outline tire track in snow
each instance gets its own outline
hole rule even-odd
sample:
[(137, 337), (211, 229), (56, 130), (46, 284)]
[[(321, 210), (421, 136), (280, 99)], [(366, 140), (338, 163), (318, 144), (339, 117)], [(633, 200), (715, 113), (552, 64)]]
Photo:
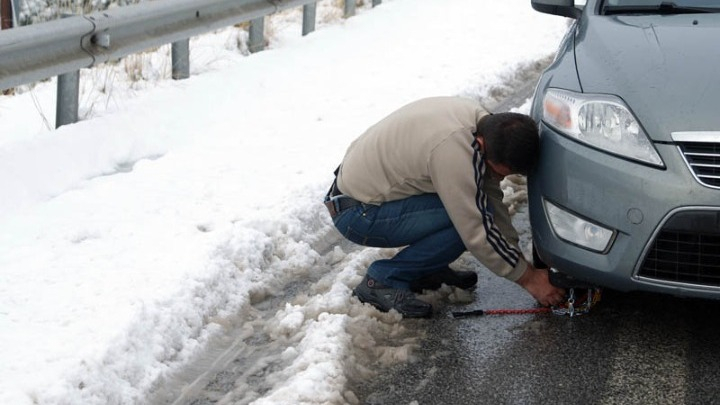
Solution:
[[(314, 208), (308, 212), (280, 209), (276, 212), (288, 212), (290, 217), (277, 221), (257, 221), (237, 225), (259, 231), (268, 238), (260, 249), (262, 258), (233, 258), (232, 249), (223, 249), (242, 273), (245, 267), (263, 266), (255, 285), (249, 292), (249, 299), (233, 319), (213, 320), (223, 324), (225, 331), (211, 341), (203, 352), (179, 372), (158, 382), (149, 397), (152, 404), (234, 404), (286, 402), (357, 403), (356, 395), (345, 388), (350, 380), (361, 380), (373, 374), (372, 367), (377, 364), (390, 364), (407, 359), (417, 337), (403, 336), (405, 328), (399, 324), (400, 315), (382, 313), (351, 298), (351, 289), (361, 278), (367, 265), (381, 256), (388, 256), (392, 250), (362, 249), (344, 240), (332, 226), (322, 204), (308, 205)], [(316, 389), (304, 390), (309, 380)]]

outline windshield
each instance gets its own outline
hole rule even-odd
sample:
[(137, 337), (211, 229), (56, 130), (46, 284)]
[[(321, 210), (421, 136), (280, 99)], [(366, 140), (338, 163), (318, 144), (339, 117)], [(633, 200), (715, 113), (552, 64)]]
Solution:
[(601, 14), (607, 15), (614, 14), (681, 14), (704, 13), (715, 13), (720, 12), (720, 0), (674, 0), (670, 1), (656, 0), (605, 0), (601, 9)]

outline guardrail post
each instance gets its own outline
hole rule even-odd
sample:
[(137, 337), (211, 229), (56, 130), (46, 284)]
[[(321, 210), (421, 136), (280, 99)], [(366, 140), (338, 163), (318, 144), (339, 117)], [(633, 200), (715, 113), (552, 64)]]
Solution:
[(344, 3), (344, 17), (347, 18), (353, 16), (355, 13), (356, 3), (355, 5), (355, 0), (345, 0)]
[(79, 80), (80, 70), (60, 75), (57, 78), (56, 125), (55, 127), (58, 128), (63, 125), (74, 123), (78, 121)]
[(307, 4), (303, 6), (303, 20), (302, 35), (304, 36), (314, 31), (315, 30), (316, 14), (316, 10), (317, 2), (313, 3)]
[(12, 5), (11, 0), (0, 0), (0, 29), (3, 30), (13, 28), (13, 23), (14, 17), (13, 19)]
[(190, 74), (189, 61), (189, 37), (188, 39), (177, 41), (172, 43), (171, 48), (172, 72), (172, 79), (177, 80), (189, 78)]
[[(79, 93), (80, 71), (76, 70), (68, 73), (57, 75), (56, 115), (56, 129), (63, 125), (74, 123), (78, 122), (79, 98)], [(60, 18), (65, 18), (72, 17), (72, 14), (63, 14)]]
[(250, 52), (256, 52), (260, 51), (264, 49), (264, 17), (260, 17), (250, 21), (249, 34), (249, 42), (248, 47)]
[(18, 27), (20, 23), (19, 20), (20, 9), (19, 0), (11, 0), (11, 6), (13, 14), (13, 25), (14, 27)]
[(372, 6), (374, 7), (381, 4), (382, 2), (382, 0), (372, 0)]

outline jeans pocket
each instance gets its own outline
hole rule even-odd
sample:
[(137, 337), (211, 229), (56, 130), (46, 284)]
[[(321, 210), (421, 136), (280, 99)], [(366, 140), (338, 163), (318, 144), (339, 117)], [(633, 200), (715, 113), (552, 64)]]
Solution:
[(388, 239), (383, 234), (375, 235), (374, 226), (375, 218), (377, 215), (377, 207), (369, 204), (361, 204), (347, 209), (342, 212), (335, 218), (334, 223), (339, 232), (347, 239), (359, 245), (374, 247), (389, 247)]

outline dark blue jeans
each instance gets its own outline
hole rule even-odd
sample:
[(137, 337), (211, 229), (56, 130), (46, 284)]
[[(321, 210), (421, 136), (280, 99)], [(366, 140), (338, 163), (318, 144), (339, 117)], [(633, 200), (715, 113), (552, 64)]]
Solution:
[(375, 247), (406, 247), (391, 259), (378, 260), (371, 264), (366, 273), (371, 277), (394, 288), (407, 289), (409, 282), (438, 271), (457, 259), (466, 249), (437, 194), (424, 194), (378, 205), (362, 204), (343, 210), (334, 219), (335, 226), (346, 238), (360, 245)]

